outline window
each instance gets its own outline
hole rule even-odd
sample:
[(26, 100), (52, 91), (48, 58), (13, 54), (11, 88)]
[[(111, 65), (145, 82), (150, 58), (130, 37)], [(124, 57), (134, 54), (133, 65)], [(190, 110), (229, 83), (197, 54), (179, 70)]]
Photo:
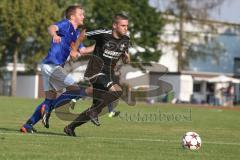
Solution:
[(199, 83), (194, 83), (193, 88), (193, 92), (201, 92), (201, 84)]

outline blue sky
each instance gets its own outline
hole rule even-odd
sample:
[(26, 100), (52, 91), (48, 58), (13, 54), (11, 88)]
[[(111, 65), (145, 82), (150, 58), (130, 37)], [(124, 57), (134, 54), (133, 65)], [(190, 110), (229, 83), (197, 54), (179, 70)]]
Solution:
[[(211, 11), (210, 16), (209, 18), (214, 20), (225, 21), (225, 22), (238, 23), (240, 24), (240, 0), (225, 0), (223, 4), (215, 9)], [(166, 6), (168, 2), (168, 0), (149, 0), (151, 5), (158, 4), (160, 7), (160, 9), (164, 9), (164, 6)]]

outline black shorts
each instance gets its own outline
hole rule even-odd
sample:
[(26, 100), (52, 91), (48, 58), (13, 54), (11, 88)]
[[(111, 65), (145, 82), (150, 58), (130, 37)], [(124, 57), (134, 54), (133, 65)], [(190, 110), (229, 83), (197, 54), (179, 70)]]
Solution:
[(116, 84), (114, 80), (115, 80), (115, 77), (110, 75), (105, 74), (97, 76), (94, 82), (92, 84), (94, 89), (95, 88), (104, 90), (108, 90), (115, 84)]

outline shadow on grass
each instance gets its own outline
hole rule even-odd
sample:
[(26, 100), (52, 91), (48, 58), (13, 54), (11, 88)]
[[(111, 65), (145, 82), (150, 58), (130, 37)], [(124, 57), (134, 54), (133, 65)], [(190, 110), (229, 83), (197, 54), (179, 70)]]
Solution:
[[(61, 133), (49, 132), (38, 131), (34, 134), (47, 135), (63, 136), (67, 136), (63, 133)], [(0, 128), (0, 132), (4, 132), (13, 133), (15, 132), (20, 133), (20, 129), (12, 128)]]

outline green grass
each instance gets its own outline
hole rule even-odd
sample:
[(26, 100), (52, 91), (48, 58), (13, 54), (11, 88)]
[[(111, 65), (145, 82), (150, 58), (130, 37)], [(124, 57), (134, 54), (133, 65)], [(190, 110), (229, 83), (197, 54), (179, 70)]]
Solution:
[[(52, 114), (51, 120), (50, 129), (44, 129), (40, 122), (36, 126), (38, 134), (23, 134), (18, 131), (20, 127), (27, 119), (31, 114), (36, 106), (42, 101), (40, 100), (18, 98), (0, 97), (0, 159), (1, 160), (10, 159), (8, 160), (22, 159), (26, 160), (47, 159), (55, 160), (68, 159), (77, 160), (75, 159), (98, 160), (133, 160), (164, 159), (162, 160), (170, 159), (174, 160), (178, 159), (187, 160), (221, 160), (223, 159), (240, 160), (240, 110), (211, 109), (204, 107), (194, 107), (187, 105), (176, 105), (162, 104), (148, 105), (144, 103), (140, 103), (133, 107), (130, 107), (121, 102), (118, 108), (121, 112), (121, 116), (117, 118), (109, 118), (103, 115), (100, 119), (102, 124), (100, 128), (88, 123), (76, 129), (77, 137), (68, 137), (63, 134), (63, 129), (69, 122), (58, 119), (56, 114)], [(199, 151), (190, 151), (182, 149), (180, 142), (182, 135), (188, 131), (194, 131), (200, 134), (203, 142)], [(91, 103), (87, 101), (79, 101), (76, 107), (75, 114)]]

